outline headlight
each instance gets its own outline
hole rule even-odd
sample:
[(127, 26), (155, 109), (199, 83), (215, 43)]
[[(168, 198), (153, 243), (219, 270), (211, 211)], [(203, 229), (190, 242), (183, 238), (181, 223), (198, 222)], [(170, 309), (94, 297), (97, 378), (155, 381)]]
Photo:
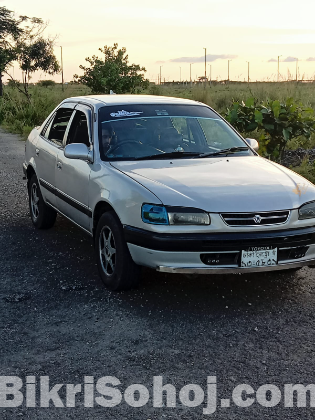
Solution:
[(304, 219), (315, 218), (315, 201), (303, 205), (299, 210), (299, 219)]
[(209, 214), (203, 211), (198, 209), (178, 207), (169, 207), (165, 208), (164, 206), (147, 204), (143, 204), (142, 209), (142, 219), (145, 223), (169, 225), (210, 225), (211, 221)]
[(143, 222), (153, 224), (158, 224), (167, 225), (169, 224), (168, 219), (167, 211), (166, 211), (165, 207), (157, 205), (146, 204), (142, 204), (142, 218)]
[(168, 208), (168, 217), (170, 225), (210, 225), (210, 217), (208, 213), (202, 211), (197, 209), (187, 208)]

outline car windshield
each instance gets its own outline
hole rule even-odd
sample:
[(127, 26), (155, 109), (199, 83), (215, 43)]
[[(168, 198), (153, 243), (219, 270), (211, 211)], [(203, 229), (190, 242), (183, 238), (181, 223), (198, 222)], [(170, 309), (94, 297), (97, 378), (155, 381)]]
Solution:
[(102, 160), (124, 160), (178, 158), (189, 158), (207, 156), (219, 156), (225, 153), (235, 156), (244, 155), (254, 155), (237, 133), (222, 119), (209, 108), (202, 105), (184, 105), (178, 104), (164, 105), (156, 104), (144, 105), (137, 105), (103, 106), (99, 111), (99, 136), (100, 154)]

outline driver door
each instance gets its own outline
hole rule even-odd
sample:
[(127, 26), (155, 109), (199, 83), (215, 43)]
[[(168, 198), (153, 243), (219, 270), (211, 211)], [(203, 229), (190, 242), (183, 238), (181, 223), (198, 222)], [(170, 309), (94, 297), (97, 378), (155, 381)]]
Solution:
[[(89, 207), (89, 187), (91, 168), (91, 163), (77, 159), (68, 159), (64, 154), (64, 148), (58, 151), (56, 174), (55, 178), (57, 193), (57, 207), (63, 214), (82, 227), (90, 232), (91, 228), (92, 211)], [(77, 143), (85, 143), (88, 147), (92, 147), (92, 143), (91, 118), (92, 114), (90, 108), (83, 105), (78, 105), (75, 109), (75, 111), (64, 139), (64, 147), (68, 144)]]

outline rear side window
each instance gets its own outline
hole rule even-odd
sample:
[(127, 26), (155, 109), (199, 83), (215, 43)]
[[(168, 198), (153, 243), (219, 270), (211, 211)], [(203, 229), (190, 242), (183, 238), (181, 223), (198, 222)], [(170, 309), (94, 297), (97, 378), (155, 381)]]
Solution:
[(63, 141), (64, 135), (66, 131), (70, 118), (73, 112), (73, 109), (66, 108), (62, 108), (57, 111), (54, 119), (49, 130), (49, 134), (47, 131), (46, 136), (47, 138), (55, 143), (59, 146), (61, 146)]

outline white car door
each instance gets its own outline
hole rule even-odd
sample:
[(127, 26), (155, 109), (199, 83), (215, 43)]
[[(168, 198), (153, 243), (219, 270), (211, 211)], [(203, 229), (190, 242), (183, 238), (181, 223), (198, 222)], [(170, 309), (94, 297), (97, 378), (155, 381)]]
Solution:
[[(91, 163), (77, 159), (68, 159), (64, 154), (64, 149), (62, 148), (58, 151), (55, 180), (57, 193), (57, 208), (66, 216), (86, 230), (90, 231), (92, 213), (89, 207), (89, 186), (91, 167)], [(81, 104), (76, 106), (75, 112), (65, 135), (64, 144), (64, 148), (67, 144), (80, 143), (86, 144), (88, 147), (92, 147), (92, 133), (91, 129), (92, 125), (92, 114), (91, 109)]]
[(54, 206), (56, 206), (55, 184), (55, 172), (57, 161), (57, 157), (59, 150), (63, 145), (64, 136), (74, 108), (75, 104), (68, 103), (63, 105), (52, 115), (43, 128), (36, 145), (35, 154), (36, 173), (40, 184), (42, 194), (45, 200)]

